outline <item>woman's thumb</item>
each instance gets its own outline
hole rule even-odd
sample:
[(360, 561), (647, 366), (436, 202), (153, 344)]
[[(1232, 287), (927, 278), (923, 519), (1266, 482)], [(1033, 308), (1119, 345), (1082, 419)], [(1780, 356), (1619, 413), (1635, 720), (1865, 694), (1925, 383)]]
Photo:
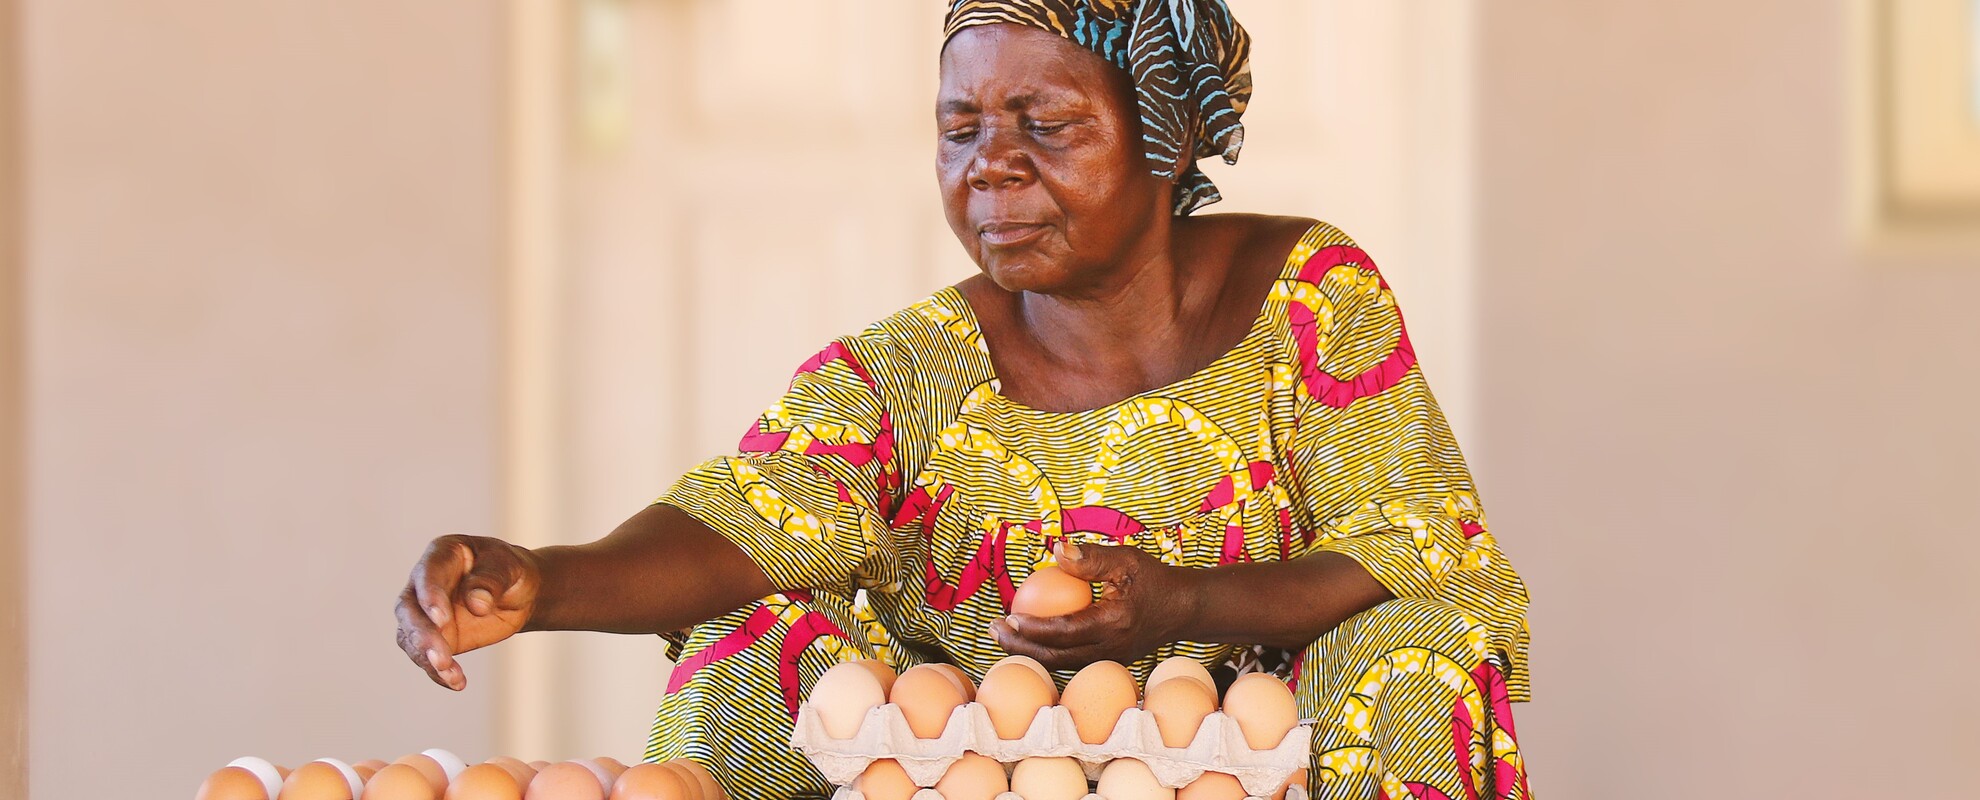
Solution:
[(1130, 562), (1131, 554), (1123, 552), (1132, 548), (1089, 544), (1082, 545), (1064, 541), (1058, 549), (1058, 565), (1066, 574), (1091, 582), (1102, 582), (1118, 580), (1124, 576)]

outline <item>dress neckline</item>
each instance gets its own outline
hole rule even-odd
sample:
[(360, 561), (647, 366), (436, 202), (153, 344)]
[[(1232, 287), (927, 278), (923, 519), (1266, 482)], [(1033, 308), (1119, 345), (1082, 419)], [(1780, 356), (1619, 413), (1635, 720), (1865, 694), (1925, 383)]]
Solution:
[(1141, 391), (1092, 408), (1061, 411), (1037, 409), (1008, 397), (1001, 392), (1001, 377), (974, 308), (955, 286), (944, 287), (937, 295), (956, 308), (962, 320), (974, 334), (980, 350), (984, 353), (991, 375), (985, 382), (989, 401), (1010, 412), (1040, 418), (1070, 418), (1116, 411), (1125, 405), (1156, 397), (1177, 395), (1222, 369), (1267, 332), (1274, 287), (1304, 265), (1294, 262), (1304, 243), (1325, 223), (1316, 223), (1305, 230), (1284, 257), (1278, 274), (1268, 288), (1244, 336), (1204, 366), (1170, 383)]

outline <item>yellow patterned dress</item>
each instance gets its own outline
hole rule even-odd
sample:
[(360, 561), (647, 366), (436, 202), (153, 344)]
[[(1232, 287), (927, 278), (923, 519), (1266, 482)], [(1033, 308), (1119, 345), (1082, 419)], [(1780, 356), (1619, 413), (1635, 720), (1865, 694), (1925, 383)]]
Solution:
[(1393, 295), (1369, 257), (1331, 225), (1310, 228), (1292, 252), (1248, 334), (1231, 350), (1187, 379), (1100, 408), (1066, 413), (1034, 410), (1003, 397), (975, 318), (957, 290), (947, 289), (828, 347), (800, 367), (787, 393), (742, 437), (739, 455), (704, 462), (663, 497), (738, 544), (782, 591), (675, 637), (676, 666), (652, 731), (648, 759), (692, 758), (706, 764), (737, 798), (827, 797), (831, 789), (787, 744), (798, 703), (820, 673), (837, 661), (876, 656), (900, 668), (933, 660), (951, 662), (978, 679), (1005, 653), (987, 631), (1057, 540), (1138, 547), (1172, 565), (1200, 568), (1334, 551), (1357, 560), (1398, 598), (1351, 618), (1298, 654), (1188, 641), (1165, 646), (1131, 667), (1142, 680), (1160, 659), (1183, 654), (1213, 668), (1273, 669), (1292, 683), (1303, 715), (1316, 721), (1310, 787), (1316, 797), (1448, 798), (1525, 797), (1527, 788), (1509, 703), (1527, 699), (1525, 588), (1494, 542), (1458, 448), (1418, 366)]

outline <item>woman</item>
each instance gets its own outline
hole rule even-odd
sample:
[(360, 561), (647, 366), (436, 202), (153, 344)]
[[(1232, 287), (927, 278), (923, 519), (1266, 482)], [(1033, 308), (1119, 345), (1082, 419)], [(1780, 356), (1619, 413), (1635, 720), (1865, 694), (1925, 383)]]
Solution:
[[(1182, 654), (1217, 669), (1274, 669), (1293, 683), (1303, 716), (1317, 719), (1309, 788), (1321, 797), (1461, 797), (1526, 795), (1508, 702), (1526, 699), (1524, 589), (1488, 534), (1460, 454), (1418, 368), (1394, 301), (1371, 260), (1339, 231), (1308, 219), (1189, 213), (1218, 197), (1194, 160), (1214, 153), (1235, 160), (1249, 87), (1246, 35), (1219, 0), (962, 0), (951, 7), (941, 67), (937, 171), (948, 221), (982, 273), (825, 348), (743, 438), (738, 456), (711, 459), (604, 539), (584, 546), (525, 549), (483, 537), (440, 537), (417, 563), (398, 607), (401, 646), (436, 682), (460, 690), (466, 678), (454, 656), (529, 629), (673, 634), (677, 662), (646, 757), (700, 761), (738, 798), (824, 796), (830, 787), (786, 746), (795, 709), (812, 681), (834, 662), (876, 656), (898, 667), (947, 660), (978, 678), (1007, 652), (1034, 656), (1061, 675), (1100, 658), (1124, 662), (1144, 679), (1157, 660)], [(1013, 588), (1038, 567), (1052, 562), (1103, 587), (1102, 601), (1062, 618), (1007, 616)]]

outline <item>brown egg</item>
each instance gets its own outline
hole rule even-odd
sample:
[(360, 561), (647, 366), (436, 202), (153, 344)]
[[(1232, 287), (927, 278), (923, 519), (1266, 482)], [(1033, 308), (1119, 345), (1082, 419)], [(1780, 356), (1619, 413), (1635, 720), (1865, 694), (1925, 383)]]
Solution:
[(897, 678), (897, 673), (890, 667), (877, 659), (863, 659), (854, 662), (871, 672), (880, 683), (884, 695), (891, 697), (893, 685)]
[(361, 783), (368, 783), (378, 770), (382, 768), (382, 765), (376, 766), (372, 765), (368, 762), (359, 762), (349, 766), (358, 776)]
[(279, 795), (279, 800), (355, 800), (362, 794), (363, 782), (346, 764), (330, 759), (324, 759), (304, 764), (293, 771), (285, 780)]
[(856, 662), (842, 662), (828, 669), (814, 685), (808, 698), (828, 736), (839, 739), (855, 736), (870, 710), (884, 704), (887, 699), (880, 680), (867, 668)]
[(403, 757), (392, 763), (411, 767), (427, 778), (435, 797), (440, 797), (444, 792), (449, 779), (441, 764), (432, 757), (421, 752)]
[(1177, 800), (1242, 800), (1249, 796), (1237, 778), (1229, 774), (1217, 772), (1205, 772), (1201, 776), (1178, 790), (1176, 794)]
[(992, 666), (992, 670), (999, 666), (1007, 664), (1022, 664), (1039, 676), (1047, 686), (1053, 689), (1054, 704), (1057, 702), (1057, 688), (1053, 676), (1041, 663), (1031, 657), (1020, 655), (1011, 655), (1002, 659)]
[(1011, 790), (1025, 800), (1081, 800), (1089, 793), (1087, 781), (1078, 761), (1067, 757), (1035, 757), (1023, 759), (1015, 766), (1010, 779)]
[(643, 763), (632, 767), (620, 775), (610, 794), (611, 800), (688, 800), (696, 794), (692, 783), (678, 771), (661, 764)]
[(526, 787), (538, 770), (533, 766), (513, 757), (497, 756), (489, 759), (484, 763), (498, 766), (510, 772), (520, 786)]
[(1053, 705), (1055, 699), (1051, 684), (1025, 665), (1014, 663), (1007, 663), (993, 668), (986, 676), (978, 694), (978, 701), (985, 709), (999, 738), (1006, 740), (1022, 739), (1041, 709)]
[(854, 782), (853, 786), (868, 800), (910, 800), (919, 788), (895, 760), (881, 759), (871, 763)]
[(1138, 687), (1132, 673), (1124, 666), (1114, 661), (1098, 661), (1080, 670), (1068, 683), (1059, 703), (1067, 708), (1081, 740), (1088, 744), (1102, 744), (1111, 736), (1123, 712), (1138, 705)]
[(1144, 709), (1153, 716), (1164, 745), (1168, 747), (1187, 747), (1195, 737), (1204, 719), (1216, 710), (1216, 698), (1214, 692), (1193, 679), (1185, 677), (1168, 679), (1150, 689), (1144, 702)]
[(245, 768), (230, 766), (216, 771), (207, 777), (196, 792), (195, 800), (276, 800), (268, 795), (266, 786), (261, 779)]
[(968, 702), (963, 693), (950, 676), (940, 670), (925, 665), (912, 668), (901, 674), (895, 683), (890, 699), (899, 708), (915, 736), (922, 739), (933, 739), (941, 736), (956, 708)]
[(1174, 800), (1177, 791), (1161, 784), (1146, 763), (1132, 758), (1120, 758), (1107, 763), (1102, 772), (1096, 790), (1105, 800)]
[(353, 764), (352, 765), (355, 769), (360, 767), (369, 769), (373, 775), (388, 766), (388, 763), (380, 759), (367, 759)]
[(1181, 656), (1177, 656), (1164, 660), (1152, 671), (1146, 685), (1151, 688), (1173, 677), (1189, 677), (1199, 682), (1215, 695), (1217, 689), (1213, 678), (1203, 665), (1193, 659)]
[(1009, 791), (1009, 779), (1002, 765), (991, 758), (972, 752), (967, 752), (958, 760), (950, 765), (934, 787), (945, 800), (993, 800), (1001, 793)]
[(1227, 691), (1223, 704), (1223, 711), (1238, 723), (1250, 748), (1256, 750), (1267, 750), (1277, 747), (1298, 723), (1299, 716), (1293, 694), (1286, 684), (1275, 677), (1261, 673), (1249, 673), (1238, 678)]
[(977, 689), (976, 685), (967, 674), (954, 665), (945, 663), (931, 663), (926, 666), (940, 671), (949, 676), (963, 692), (967, 702), (975, 700)]
[(589, 760), (604, 768), (612, 777), (614, 781), (629, 768), (622, 762), (608, 756), (601, 756)]
[(705, 766), (691, 759), (682, 758), (667, 762), (691, 777), (698, 789), (701, 800), (725, 800), (726, 793), (719, 783)]
[(535, 760), (527, 763), (534, 770), (539, 771), (545, 767), (549, 766), (551, 762), (544, 760)]
[(580, 761), (567, 761), (548, 765), (538, 772), (527, 788), (525, 796), (528, 800), (605, 800), (610, 789), (610, 776), (598, 765)]
[(1011, 607), (1013, 613), (1044, 617), (1063, 616), (1092, 605), (1093, 584), (1069, 574), (1054, 565), (1035, 570), (1016, 590), (1013, 596)]
[(498, 764), (485, 763), (464, 769), (450, 783), (444, 795), (444, 800), (522, 800), (524, 784), (509, 770)]
[(428, 776), (411, 764), (391, 764), (380, 770), (367, 782), (362, 800), (440, 800), (441, 792), (434, 789)]

